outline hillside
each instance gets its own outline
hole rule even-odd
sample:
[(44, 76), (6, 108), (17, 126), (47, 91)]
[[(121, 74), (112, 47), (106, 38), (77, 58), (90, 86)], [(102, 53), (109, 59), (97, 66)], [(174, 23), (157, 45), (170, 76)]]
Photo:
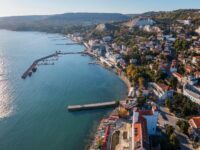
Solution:
[(76, 26), (80, 25), (84, 26), (88, 25), (92, 25), (100, 23), (113, 22), (124, 21), (130, 19), (128, 16), (116, 13), (67, 13), (63, 14), (56, 15), (38, 16), (23, 16), (5, 17), (1, 17), (0, 20), (0, 28), (4, 29), (17, 30), (28, 30), (45, 31), (49, 31), (56, 32), (65, 28), (67, 28), (71, 26)]

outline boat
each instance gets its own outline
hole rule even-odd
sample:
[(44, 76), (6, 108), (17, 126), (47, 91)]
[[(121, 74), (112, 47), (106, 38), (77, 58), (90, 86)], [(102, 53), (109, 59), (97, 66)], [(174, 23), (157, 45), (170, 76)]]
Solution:
[(28, 74), (30, 77), (32, 74), (31, 70)]
[(31, 70), (34, 72), (38, 71), (37, 70), (37, 67), (35, 67)]

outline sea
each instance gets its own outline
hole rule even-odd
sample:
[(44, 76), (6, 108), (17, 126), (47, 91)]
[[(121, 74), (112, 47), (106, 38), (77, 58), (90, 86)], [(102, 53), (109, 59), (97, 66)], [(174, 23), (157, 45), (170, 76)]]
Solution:
[(51, 58), (37, 66), (37, 71), (24, 80), (21, 77), (27, 68), (37, 59), (51, 54), (57, 51), (68, 52), (77, 52), (84, 51), (85, 47), (81, 45), (65, 45), (73, 41), (62, 35), (37, 32), (20, 32), (4, 30), (0, 30), (0, 150), (84, 150), (91, 141), (100, 120), (107, 115), (113, 109), (102, 109), (72, 112), (67, 111), (67, 105), (86, 104), (96, 102), (100, 102), (118, 100), (126, 97), (127, 93), (127, 88), (124, 82), (113, 72), (98, 65), (88, 64), (96, 60), (89, 56), (82, 56), (81, 54), (67, 55), (61, 55), (56, 58)]

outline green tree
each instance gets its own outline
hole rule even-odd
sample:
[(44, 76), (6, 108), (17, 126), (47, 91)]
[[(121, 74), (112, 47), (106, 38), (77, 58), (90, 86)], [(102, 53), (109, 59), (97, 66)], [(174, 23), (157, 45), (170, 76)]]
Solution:
[(172, 100), (168, 99), (164, 101), (166, 102), (165, 103), (166, 107), (170, 109), (171, 111), (172, 105), (171, 101)]
[(170, 125), (167, 125), (165, 129), (166, 131), (166, 133), (169, 137), (174, 131), (174, 127)]
[(177, 78), (176, 78), (173, 76), (169, 79), (170, 85), (173, 89), (176, 89), (178, 82)]
[(177, 150), (180, 149), (180, 144), (178, 139), (177, 138), (176, 134), (172, 133), (170, 136), (170, 144), (174, 147), (172, 148)]

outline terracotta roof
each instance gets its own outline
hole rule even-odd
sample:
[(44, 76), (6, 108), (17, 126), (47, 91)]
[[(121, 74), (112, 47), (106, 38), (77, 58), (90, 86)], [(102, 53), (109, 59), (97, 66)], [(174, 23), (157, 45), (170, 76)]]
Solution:
[(196, 75), (200, 76), (200, 71), (196, 71), (198, 72), (195, 72), (195, 76)]
[(138, 122), (134, 124), (134, 135), (135, 149), (143, 147), (145, 148), (147, 143), (148, 143), (148, 136), (147, 123), (146, 119), (144, 117), (140, 116)]
[(153, 115), (153, 114), (152, 110), (139, 110), (139, 114), (142, 116), (145, 115), (146, 116)]
[(171, 87), (161, 83), (157, 85), (165, 91), (167, 91), (171, 89)]
[(200, 56), (193, 56), (193, 58), (200, 59)]
[(189, 121), (190, 125), (194, 128), (200, 128), (200, 116), (198, 117), (192, 117)]
[(182, 78), (184, 77), (180, 74), (176, 72), (175, 72), (172, 74), (176, 77)]
[(192, 67), (188, 65), (186, 65), (185, 68), (187, 71), (192, 71)]

